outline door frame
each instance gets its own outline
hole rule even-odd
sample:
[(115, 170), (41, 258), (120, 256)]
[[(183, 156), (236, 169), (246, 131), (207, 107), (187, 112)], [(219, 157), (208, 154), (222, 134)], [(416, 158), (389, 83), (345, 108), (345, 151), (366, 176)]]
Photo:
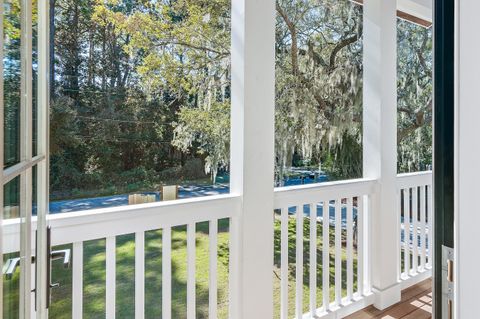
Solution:
[(480, 256), (478, 252), (480, 215), (479, 210), (479, 188), (480, 172), (479, 163), (480, 151), (479, 142), (480, 128), (478, 120), (480, 116), (480, 109), (478, 100), (480, 65), (479, 59), (480, 53), (480, 43), (478, 39), (478, 34), (480, 2), (473, 0), (456, 1), (455, 62), (455, 88), (456, 92), (455, 107), (455, 210), (455, 247), (454, 252), (455, 260), (454, 277), (455, 291), (454, 310), (456, 318), (478, 318), (479, 314), (478, 297), (478, 292), (480, 285), (480, 279), (478, 275)]
[[(37, 92), (38, 106), (38, 136), (37, 141), (38, 153), (44, 155), (44, 160), (38, 164), (37, 179), (37, 255), (42, 257), (36, 260), (37, 272), (36, 284), (37, 294), (36, 306), (38, 319), (46, 319), (48, 316), (47, 301), (50, 283), (47, 283), (47, 272), (52, 271), (48, 268), (47, 257), (49, 259), (47, 245), (47, 228), (48, 224), (47, 219), (49, 212), (49, 141), (50, 97), (50, 71), (50, 5), (51, 1), (37, 1), (38, 9), (38, 84)], [(44, 298), (38, 296), (45, 296)]]

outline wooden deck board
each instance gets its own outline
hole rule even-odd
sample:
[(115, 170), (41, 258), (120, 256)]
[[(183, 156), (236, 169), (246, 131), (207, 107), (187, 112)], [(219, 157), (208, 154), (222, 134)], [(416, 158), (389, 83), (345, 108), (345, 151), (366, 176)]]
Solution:
[(431, 278), (402, 291), (402, 298), (400, 302), (382, 311), (379, 310), (371, 306), (361, 310), (345, 318), (348, 319), (430, 319), (432, 310)]

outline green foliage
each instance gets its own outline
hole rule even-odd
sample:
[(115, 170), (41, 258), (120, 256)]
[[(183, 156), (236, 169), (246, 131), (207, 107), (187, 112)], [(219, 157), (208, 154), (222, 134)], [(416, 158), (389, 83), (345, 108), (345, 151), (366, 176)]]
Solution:
[(20, 135), (20, 129), (18, 124), (20, 120), (21, 82), (20, 78), (21, 72), (21, 50), (20, 27), (21, 23), (20, 19), (21, 15), (20, 2), (16, 1), (8, 1), (4, 6), (3, 24), (4, 32), (2, 40), (4, 45), (3, 50), (4, 57), (3, 62), (3, 91), (0, 93), (3, 94), (4, 130), (4, 166), (10, 166), (17, 163), (20, 158), (20, 149), (19, 145)]
[[(218, 108), (218, 102), (226, 109), (229, 98), (229, 55), (230, 19), (229, 0), (206, 1), (135, 1), (125, 0), (91, 1), (57, 0), (55, 12), (55, 41), (54, 86), (52, 109), (52, 164), (52, 193), (60, 196), (72, 188), (92, 190), (102, 193), (113, 186), (118, 191), (138, 188), (191, 178), (204, 178), (204, 168), (214, 176), (218, 170), (226, 166), (225, 155), (229, 146), (211, 147), (208, 140), (200, 140), (205, 134), (196, 134), (191, 150), (180, 147), (186, 136), (175, 132), (194, 128), (179, 117), (187, 109), (209, 110)], [(183, 141), (176, 143), (174, 137), (182, 135)], [(195, 161), (203, 161), (202, 165), (189, 165)], [(147, 175), (138, 174), (143, 169)], [(227, 125), (222, 119), (218, 124)]]
[(433, 63), (432, 52), (432, 28), (428, 29), (403, 21), (398, 21), (398, 65), (397, 69), (398, 85), (398, 172), (408, 172), (428, 169), (432, 163), (432, 95), (433, 91), (432, 72)]
[[(70, 189), (106, 191), (133, 191), (192, 178), (205, 178), (205, 171), (215, 182), (218, 171), (229, 171), (231, 5), (229, 0), (177, 0), (173, 1), (131, 0), (57, 0), (55, 9), (54, 76), (51, 122), (51, 193), (61, 195)], [(348, 0), (278, 0), (277, 4), (276, 45), (275, 153), (277, 183), (281, 183), (289, 168), (293, 165), (321, 167), (334, 178), (349, 178), (361, 176), (362, 88), (362, 7)], [(401, 171), (423, 168), (431, 156), (431, 113), (429, 105), (431, 90), (431, 31), (399, 20), (398, 48), (399, 167)], [(9, 112), (6, 108), (6, 118), (17, 116), (18, 78), (12, 66), (11, 80), (5, 76), (5, 83), (12, 95)], [(11, 62), (19, 59), (18, 41), (15, 37), (18, 22), (11, 18), (9, 24)]]
[(286, 169), (292, 166), (296, 154), (311, 165), (320, 165), (325, 158), (341, 159), (350, 156), (357, 157), (348, 163), (356, 167), (340, 167), (340, 161), (330, 173), (349, 178), (356, 177), (361, 170), (361, 160), (359, 167), (358, 154), (353, 153), (349, 155), (342, 153), (352, 151), (342, 145), (345, 136), (352, 136), (349, 142), (354, 141), (358, 144), (361, 140), (362, 97), (362, 7), (350, 1), (327, 1), (298, 0), (294, 1), (277, 1), (276, 52), (276, 148), (277, 183), (281, 184)]
[(206, 173), (211, 173), (213, 182), (215, 183), (218, 170), (223, 168), (227, 168), (229, 162), (230, 148), (229, 150), (230, 136), (230, 110), (229, 101), (224, 103), (214, 102), (209, 109), (194, 108), (182, 107), (179, 113), (179, 122), (176, 126), (174, 133), (175, 133), (172, 143), (184, 152), (188, 152), (195, 143), (195, 148), (199, 154), (205, 156), (205, 169)]
[(21, 5), (20, 1), (12, 0), (9, 1), (7, 0), (4, 5), (4, 16), (2, 21), (3, 23), (3, 30), (7, 45), (8, 47), (8, 42), (12, 40), (19, 40), (21, 35), (20, 27), (21, 9)]
[(330, 180), (337, 180), (357, 178), (362, 178), (362, 172), (363, 159), (362, 154), (362, 143), (358, 140), (360, 136), (358, 135), (351, 135), (347, 133), (343, 134), (341, 143), (338, 143), (327, 153), (329, 157), (324, 161), (324, 169), (328, 171)]
[(184, 166), (182, 167), (183, 173), (184, 178), (190, 180), (206, 178), (205, 177), (204, 173), (203, 175), (204, 166), (203, 162), (201, 159), (197, 158), (193, 158), (186, 161)]

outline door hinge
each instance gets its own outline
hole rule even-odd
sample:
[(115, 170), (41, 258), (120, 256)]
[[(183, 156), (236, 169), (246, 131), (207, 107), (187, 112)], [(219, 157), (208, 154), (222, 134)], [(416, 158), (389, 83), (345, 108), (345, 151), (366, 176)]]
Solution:
[(448, 247), (443, 245), (442, 248), (442, 315), (441, 319), (453, 319), (454, 317), (453, 311), (454, 293), (454, 252), (453, 248)]

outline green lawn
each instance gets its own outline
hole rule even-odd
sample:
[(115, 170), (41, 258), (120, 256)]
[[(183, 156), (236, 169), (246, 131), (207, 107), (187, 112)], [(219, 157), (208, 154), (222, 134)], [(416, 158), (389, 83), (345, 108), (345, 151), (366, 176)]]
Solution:
[[(84, 318), (105, 318), (105, 239), (84, 242)], [(134, 235), (117, 236), (116, 283), (117, 287), (116, 304), (116, 318), (134, 318)], [(162, 278), (162, 230), (147, 232), (145, 240), (145, 308), (146, 318), (161, 318)], [(187, 280), (186, 263), (186, 225), (172, 229), (172, 318), (186, 318), (186, 284)], [(208, 318), (208, 277), (209, 255), (208, 222), (197, 223), (196, 246), (196, 284), (197, 318)], [(219, 318), (228, 318), (228, 294), (229, 220), (220, 220), (219, 224), (218, 243), (218, 300)], [(57, 319), (71, 318), (72, 270), (63, 268), (60, 262), (54, 262), (52, 281), (60, 283), (60, 287), (53, 289), (50, 317)], [(292, 318), (294, 316), (295, 294), (295, 259), (296, 223), (294, 218), (290, 218), (289, 223), (289, 311)], [(280, 286), (280, 222), (275, 219), (275, 250), (273, 271), (274, 289), (275, 317), (279, 318)], [(309, 310), (309, 218), (304, 218), (304, 312)], [(322, 294), (322, 249), (322, 228), (319, 222), (317, 233), (317, 262), (317, 294), (318, 306), (321, 306)], [(334, 271), (335, 257), (334, 250), (330, 249), (330, 300), (334, 299)], [(8, 299), (8, 309), (13, 310), (18, 302), (18, 293), (6, 293), (4, 298)], [(346, 296), (346, 252), (343, 248), (342, 261), (343, 265), (342, 286), (343, 295)], [(19, 280), (16, 276), (7, 286), (14, 287)], [(334, 232), (331, 228), (330, 241), (332, 248), (334, 241)], [(354, 282), (356, 287), (356, 258), (354, 264)], [(67, 245), (54, 249), (72, 248)]]

